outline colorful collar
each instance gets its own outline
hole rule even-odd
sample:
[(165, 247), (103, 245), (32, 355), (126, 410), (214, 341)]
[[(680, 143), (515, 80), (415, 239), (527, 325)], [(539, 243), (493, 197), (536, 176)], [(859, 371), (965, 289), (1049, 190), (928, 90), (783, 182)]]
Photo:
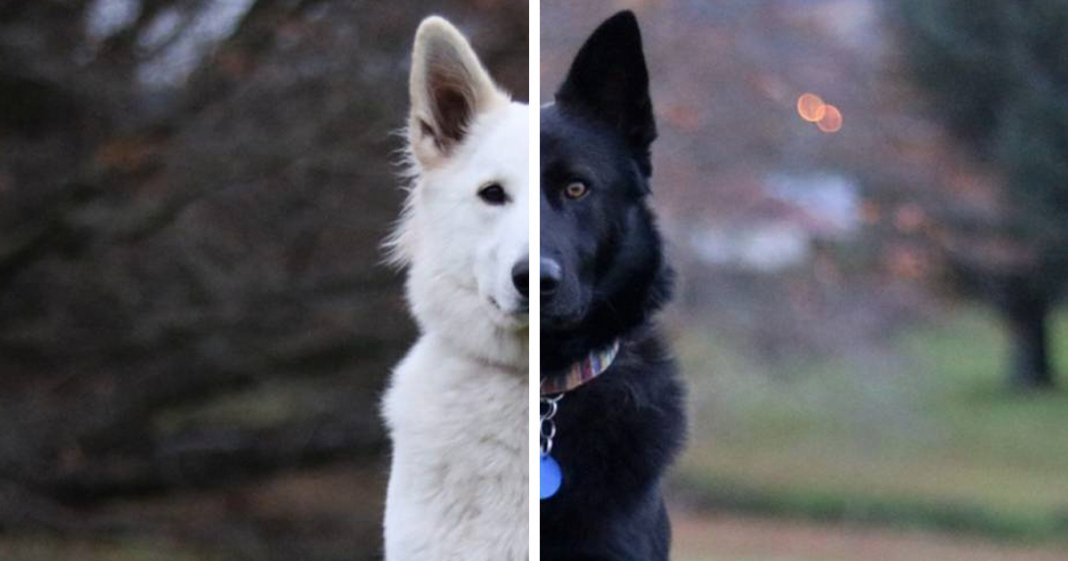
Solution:
[(617, 355), (620, 348), (620, 343), (617, 339), (606, 349), (591, 352), (581, 361), (574, 364), (565, 373), (542, 380), (540, 394), (543, 396), (561, 394), (569, 392), (596, 378), (610, 367)]

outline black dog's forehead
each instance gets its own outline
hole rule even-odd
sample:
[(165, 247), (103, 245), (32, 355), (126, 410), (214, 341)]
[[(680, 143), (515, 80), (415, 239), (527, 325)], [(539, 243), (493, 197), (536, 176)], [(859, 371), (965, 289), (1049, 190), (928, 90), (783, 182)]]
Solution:
[(623, 142), (614, 131), (607, 127), (562, 109), (555, 104), (541, 109), (541, 162), (543, 179), (553, 180), (578, 178), (601, 184), (613, 184), (628, 178), (633, 167), (633, 163)]

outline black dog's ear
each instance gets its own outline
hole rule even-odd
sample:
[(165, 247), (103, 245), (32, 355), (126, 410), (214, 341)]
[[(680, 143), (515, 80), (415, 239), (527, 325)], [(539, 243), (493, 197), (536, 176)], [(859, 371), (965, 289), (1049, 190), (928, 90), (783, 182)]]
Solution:
[(647, 177), (651, 172), (649, 148), (657, 134), (649, 92), (649, 80), (643, 53), (641, 36), (636, 17), (631, 11), (622, 11), (603, 22), (593, 33), (580, 50), (571, 66), (566, 79), (556, 94), (557, 103), (564, 107), (574, 108), (618, 130), (632, 149), (642, 171)]

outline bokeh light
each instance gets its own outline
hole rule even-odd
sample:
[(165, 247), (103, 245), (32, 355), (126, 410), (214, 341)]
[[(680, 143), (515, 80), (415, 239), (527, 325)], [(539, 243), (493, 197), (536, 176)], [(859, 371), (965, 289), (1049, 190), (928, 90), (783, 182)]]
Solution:
[(812, 93), (804, 93), (797, 99), (797, 111), (799, 115), (803, 120), (814, 123), (818, 122), (825, 117), (826, 109), (826, 104), (819, 96)]
[(816, 124), (820, 130), (826, 133), (834, 133), (839, 131), (843, 124), (843, 116), (835, 105), (825, 104), (824, 109), (824, 113)]

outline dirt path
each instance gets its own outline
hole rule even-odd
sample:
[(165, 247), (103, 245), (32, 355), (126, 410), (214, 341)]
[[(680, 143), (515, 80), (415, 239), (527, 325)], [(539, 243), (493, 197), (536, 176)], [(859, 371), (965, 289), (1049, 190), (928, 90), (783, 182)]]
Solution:
[(874, 529), (845, 526), (730, 516), (702, 516), (683, 511), (673, 513), (674, 537), (674, 558), (678, 561), (1068, 561), (1068, 546), (1027, 547), (995, 543), (976, 537)]

